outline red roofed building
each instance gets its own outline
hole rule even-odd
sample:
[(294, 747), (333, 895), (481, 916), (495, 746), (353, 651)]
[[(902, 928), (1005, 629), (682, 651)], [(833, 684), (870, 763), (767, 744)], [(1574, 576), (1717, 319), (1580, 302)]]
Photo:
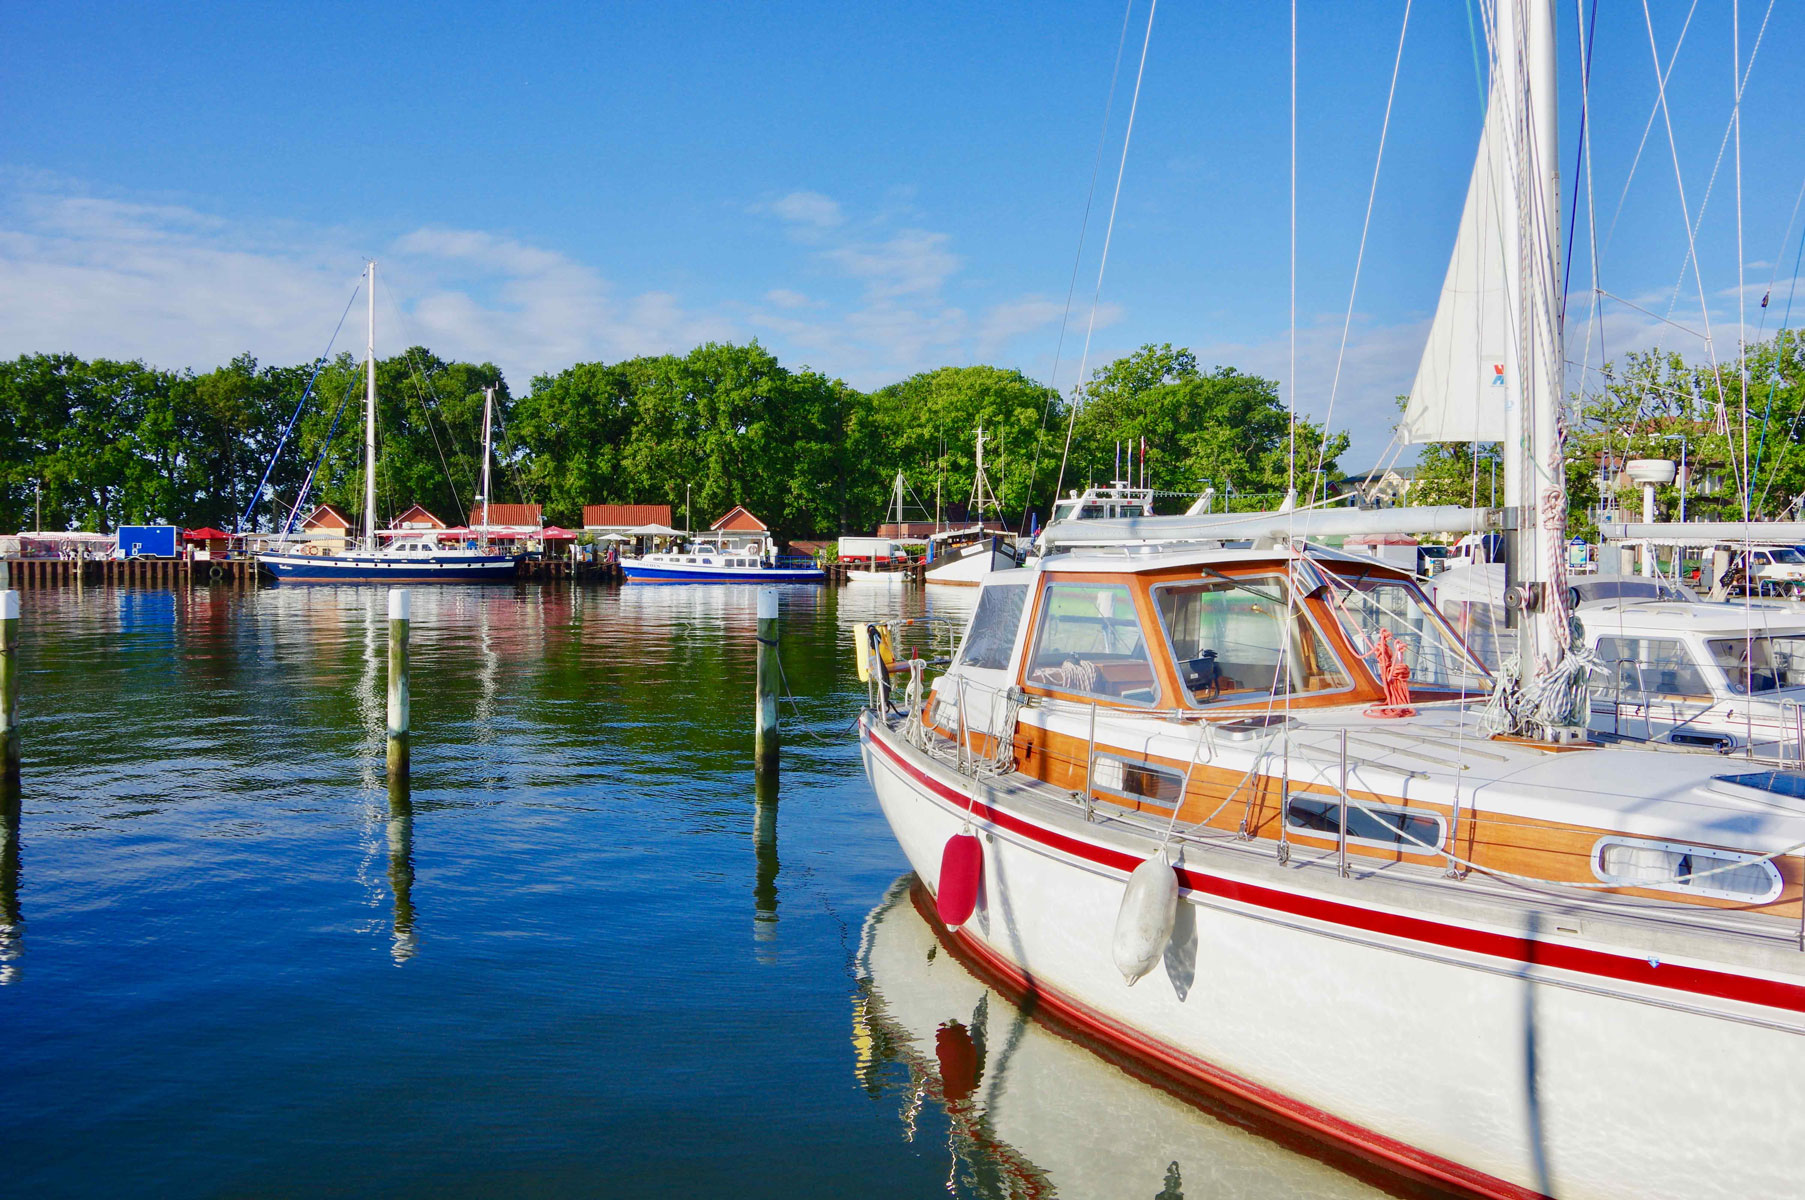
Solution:
[(583, 512), (583, 527), (585, 531), (600, 535), (611, 533), (624, 534), (634, 528), (650, 525), (672, 526), (672, 508), (668, 505), (597, 504), (585, 506)]
[(391, 524), (390, 529), (415, 531), (420, 530), (437, 530), (446, 528), (446, 523), (419, 504), (415, 504), (396, 518)]
[(526, 532), (536, 533), (543, 525), (541, 504), (523, 504), (485, 503), (475, 508), (471, 515), (471, 528), (491, 531)]
[(343, 551), (350, 542), (354, 525), (350, 518), (335, 505), (328, 503), (319, 505), (306, 516), (292, 536), (329, 552)]
[(730, 550), (746, 550), (763, 555), (774, 549), (768, 526), (742, 506), (737, 505), (710, 525), (710, 531), (721, 544)]

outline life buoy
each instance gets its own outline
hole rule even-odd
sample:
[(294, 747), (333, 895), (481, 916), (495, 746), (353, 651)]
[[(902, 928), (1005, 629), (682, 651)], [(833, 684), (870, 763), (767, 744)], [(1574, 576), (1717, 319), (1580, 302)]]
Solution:
[(883, 672), (887, 676), (896, 661), (893, 636), (889, 628), (873, 623), (864, 626), (859, 637), (855, 638), (855, 663), (859, 682), (869, 682), (871, 654), (875, 648)]
[(215, 582), (220, 581), (223, 577), (223, 568), (217, 564), (213, 564), (209, 570), (209, 579)]

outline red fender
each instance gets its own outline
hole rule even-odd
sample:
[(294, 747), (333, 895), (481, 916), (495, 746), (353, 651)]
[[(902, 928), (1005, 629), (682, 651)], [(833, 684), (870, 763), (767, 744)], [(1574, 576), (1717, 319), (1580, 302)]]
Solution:
[(943, 851), (936, 902), (937, 914), (944, 925), (950, 929), (956, 928), (970, 919), (976, 907), (982, 874), (982, 850), (980, 840), (971, 833), (961, 833), (949, 838)]

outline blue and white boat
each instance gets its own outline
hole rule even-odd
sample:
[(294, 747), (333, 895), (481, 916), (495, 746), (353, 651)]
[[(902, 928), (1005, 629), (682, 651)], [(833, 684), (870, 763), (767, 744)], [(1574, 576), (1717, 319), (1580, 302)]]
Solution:
[(826, 582), (826, 572), (807, 558), (786, 556), (763, 557), (751, 550), (704, 542), (682, 551), (662, 551), (620, 560), (623, 576), (627, 582), (694, 583), (821, 584)]
[[(338, 553), (303, 553), (279, 549), (258, 555), (258, 564), (279, 581), (301, 583), (436, 583), (505, 582), (516, 578), (521, 554), (492, 550), (480, 544), (475, 548), (440, 546), (427, 536), (408, 538), (387, 546), (379, 545), (375, 524), (376, 502), (376, 395), (374, 341), (374, 261), (367, 266), (369, 336), (366, 362), (364, 531), (358, 548)], [(492, 387), (485, 390), (481, 511), (489, 513)]]
[(437, 546), (423, 539), (419, 545), (397, 544), (375, 551), (354, 551), (337, 554), (267, 553), (259, 556), (259, 564), (279, 581), (303, 583), (458, 583), (511, 581), (517, 576), (519, 556), (515, 554)]

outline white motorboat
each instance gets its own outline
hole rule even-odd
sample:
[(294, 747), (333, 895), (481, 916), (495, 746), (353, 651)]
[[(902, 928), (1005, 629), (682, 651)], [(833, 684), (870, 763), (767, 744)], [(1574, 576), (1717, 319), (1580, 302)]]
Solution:
[(990, 572), (1016, 567), (1019, 561), (1016, 537), (1008, 532), (975, 526), (932, 535), (924, 579), (926, 583), (975, 586)]

